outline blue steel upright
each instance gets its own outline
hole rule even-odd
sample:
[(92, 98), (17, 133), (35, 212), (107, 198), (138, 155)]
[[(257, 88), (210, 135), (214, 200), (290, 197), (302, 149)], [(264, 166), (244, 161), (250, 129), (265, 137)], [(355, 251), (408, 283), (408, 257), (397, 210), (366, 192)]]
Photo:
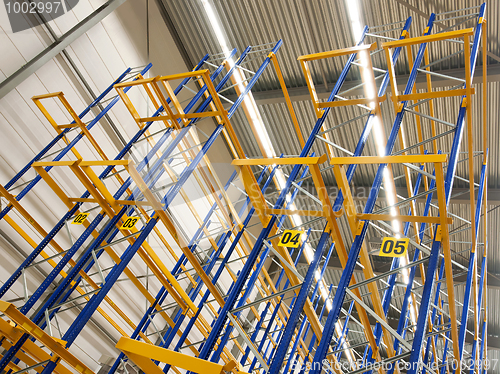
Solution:
[[(142, 230), (139, 236), (132, 245), (129, 246), (122, 256), (119, 264), (115, 265), (106, 278), (106, 282), (97, 293), (92, 296), (92, 297), (64, 335), (63, 338), (67, 342), (66, 347), (70, 347), (89, 319), (135, 254), (143, 242), (158, 222), (158, 218), (154, 212), (148, 222)], [(175, 185), (170, 188), (161, 201), (164, 205), (164, 209), (168, 209), (173, 200), (181, 189), (219, 135), (223, 131), (224, 125), (218, 125), (203, 146), (198, 154), (192, 159), (190, 164), (182, 171)], [(228, 116), (230, 119), (245, 97), (254, 85), (270, 61), (268, 56), (249, 82), (245, 89), (228, 111)], [(42, 373), (47, 374), (51, 373), (54, 369), (57, 363), (57, 359), (54, 359), (46, 365)], [(198, 110), (203, 111), (211, 101), (210, 95)], [(275, 53), (280, 47), (282, 43), (280, 40), (273, 49)]]
[[(312, 364), (311, 374), (320, 374), (321, 370), (321, 364), (326, 357), (334, 331), (346, 294), (346, 290), (350, 283), (363, 241), (366, 236), (368, 228), (368, 222), (364, 221), (361, 232), (356, 235), (350, 250), (347, 262), (342, 274), (339, 284), (332, 303), (332, 308), (329, 313), (323, 332), (322, 338), (316, 351), (314, 357)], [(370, 213), (373, 211), (382, 183), (384, 171), (387, 165), (382, 163), (378, 169), (367, 201), (364, 209), (364, 213)], [(404, 93), (410, 94), (416, 79), (417, 71), (424, 56), (426, 45), (424, 42), (420, 47), (415, 59)], [(404, 109), (397, 114), (386, 145), (385, 154), (390, 155), (394, 147), (404, 114)], [(435, 16), (436, 15), (432, 14), (428, 23), (425, 35), (429, 35), (432, 29)], [(405, 107), (407, 102), (403, 102), (403, 107)]]

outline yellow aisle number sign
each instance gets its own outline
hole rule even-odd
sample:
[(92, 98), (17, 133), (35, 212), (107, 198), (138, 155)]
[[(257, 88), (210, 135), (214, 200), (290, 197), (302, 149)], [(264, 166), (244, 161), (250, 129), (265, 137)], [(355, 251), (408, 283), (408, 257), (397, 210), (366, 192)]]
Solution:
[(300, 240), (301, 236), (304, 232), (305, 231), (291, 230), (285, 230), (281, 237), (278, 245), (281, 246), (296, 248), (300, 245)]
[(89, 213), (81, 213), (77, 215), (71, 223), (74, 224), (79, 224), (77, 225), (83, 224), (89, 215)]
[(380, 249), (379, 256), (388, 257), (402, 257), (406, 254), (409, 242), (408, 238), (404, 239), (400, 239), (391, 237), (385, 237), (382, 242), (381, 248)]
[(121, 226), (120, 229), (130, 229), (134, 227), (135, 225), (139, 220), (139, 218), (137, 217), (127, 217), (124, 222)]

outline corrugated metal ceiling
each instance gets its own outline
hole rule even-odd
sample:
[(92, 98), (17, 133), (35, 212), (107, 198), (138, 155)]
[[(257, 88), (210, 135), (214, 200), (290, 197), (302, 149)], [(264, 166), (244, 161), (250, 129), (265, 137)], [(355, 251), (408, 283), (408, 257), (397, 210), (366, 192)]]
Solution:
[[(236, 47), (240, 52), (248, 45), (259, 45), (283, 39), (284, 44), (277, 54), (287, 87), (291, 89), (305, 87), (305, 80), (296, 57), (305, 54), (348, 47), (355, 44), (344, 1), (320, 0), (291, 0), (286, 2), (274, 0), (211, 1), (219, 16), (230, 48)], [(424, 14), (436, 13), (480, 5), (481, 0), (452, 0), (445, 2), (414, 0), (385, 0), (375, 1), (363, 0), (361, 18), (370, 26), (394, 23), (413, 16), (410, 36), (420, 35), (427, 24), (427, 18), (411, 9)], [(162, 0), (172, 17), (190, 57), (194, 62), (207, 52), (219, 53), (219, 45), (199, 0)], [(258, 105), (276, 154), (297, 155), (300, 151), (300, 145), (284, 102)], [(338, 59), (314, 64), (312, 69), (313, 79), (319, 90), (332, 89), (345, 61)], [(495, 143), (500, 139), (499, 131), (496, 125), (489, 125), (487, 135), (490, 143), (488, 183), (490, 189), (500, 189), (499, 150)], [(245, 151), (250, 158), (262, 156), (243, 112), (237, 112), (232, 122)], [(364, 124), (364, 118), (331, 133), (335, 143), (353, 152)], [(306, 137), (316, 121), (311, 100), (297, 101), (293, 104), (302, 132)], [(498, 39), (491, 32), (500, 21), (500, 2), (490, 1), (487, 8), (487, 19), (491, 36), (488, 40), (488, 51), (496, 56), (500, 55)], [(498, 76), (487, 83), (489, 124), (498, 124), (498, 110), (500, 103)], [(482, 83), (474, 84), (476, 93), (473, 99), (471, 114), (475, 128), (474, 139), (476, 145), (481, 141), (482, 103)], [(458, 110), (458, 98), (447, 98), (436, 101), (435, 116), (455, 124)], [(324, 126), (330, 128), (363, 113), (362, 109), (355, 107), (344, 107), (333, 110)], [(500, 273), (500, 258), (496, 249), (499, 243), (498, 231), (492, 229), (489, 233), (489, 271), (494, 274)], [(459, 43), (443, 42), (430, 44), (429, 51), (431, 62), (463, 48)], [(255, 87), (253, 92), (264, 92), (279, 89), (279, 84), (272, 69), (267, 69)], [(352, 183), (356, 186), (371, 186), (376, 169), (372, 166), (359, 169)], [(464, 53), (435, 65), (432, 69), (440, 72), (464, 67)], [(410, 145), (418, 142), (414, 117), (406, 116), (403, 125), (408, 135)], [(388, 134), (395, 115), (392, 106), (387, 103), (383, 106), (384, 128)], [(496, 228), (500, 223), (500, 210), (497, 205), (488, 205), (490, 228)], [(451, 204), (450, 212), (469, 219), (470, 213), (468, 204)], [(500, 320), (490, 307), (490, 334), (500, 335)], [(327, 284), (338, 284), (341, 271), (329, 269), (326, 274)], [(409, 74), (407, 58), (403, 55), (396, 66), (397, 74)], [(435, 25), (435, 33), (453, 24), (458, 20), (441, 22), (447, 16), (441, 15)], [(491, 289), (487, 292), (492, 305), (497, 305), (500, 295), (499, 289)], [(438, 147), (449, 150), (452, 139), (450, 135), (439, 139)], [(470, 232), (464, 231), (452, 236), (455, 241), (470, 241)], [(373, 55), (374, 66), (385, 68), (385, 55)], [(325, 143), (316, 140), (313, 150), (318, 155), (326, 152)], [(457, 170), (457, 175), (468, 178), (467, 163), (462, 161)], [(370, 139), (365, 148), (365, 154), (376, 154), (374, 141)], [(324, 173), (326, 185), (335, 186), (334, 173)], [(379, 239), (382, 234), (370, 228), (368, 242)], [(466, 266), (468, 259), (468, 251), (455, 259)], [(342, 235), (349, 240), (351, 235), (347, 225), (342, 225)], [(429, 121), (423, 120), (424, 135), (430, 135)], [(251, 61), (246, 67), (255, 71), (261, 62)], [(459, 301), (463, 298), (463, 286), (458, 285), (456, 296)], [(450, 129), (445, 125), (437, 124), (438, 134)], [(473, 19), (460, 25), (460, 28), (471, 27), (475, 24)], [(500, 59), (489, 57), (488, 64), (497, 66)], [(456, 188), (468, 188), (466, 182), (456, 182)], [(348, 80), (358, 80), (357, 73), (349, 74)], [(388, 318), (398, 318), (397, 312), (392, 309)], [(319, 237), (314, 231), (311, 237), (314, 243)], [(373, 42), (382, 40), (369, 37), (365, 42)], [(401, 175), (401, 169), (395, 168), (394, 175)], [(423, 203), (418, 203), (418, 211), (423, 212)], [(453, 229), (464, 223), (456, 220)], [(393, 31), (390, 37), (398, 37), (398, 31)], [(350, 323), (352, 329), (360, 328), (355, 324)], [(345, 155), (335, 149), (336, 156)], [(405, 186), (401, 178), (397, 186)], [(423, 106), (422, 111), (428, 114), (428, 108)], [(379, 201), (380, 207), (385, 206), (385, 201)], [(394, 306), (400, 307), (401, 297)], [(448, 86), (459, 82), (447, 82)], [(398, 287), (396, 293), (402, 293)]]

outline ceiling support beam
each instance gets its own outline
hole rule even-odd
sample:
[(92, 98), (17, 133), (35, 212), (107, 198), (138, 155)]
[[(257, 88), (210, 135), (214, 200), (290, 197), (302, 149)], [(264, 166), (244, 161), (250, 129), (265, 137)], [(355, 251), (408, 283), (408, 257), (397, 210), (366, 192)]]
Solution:
[[(407, 1), (403, 0), (395, 0), (396, 2), (412, 11), (421, 16), (427, 20), (430, 16), (416, 7), (411, 5)], [(487, 55), (495, 60), (500, 62), (500, 57), (496, 55), (489, 51), (487, 51)], [(436, 26), (442, 29), (444, 29), (448, 27), (448, 26), (440, 22), (434, 22), (434, 26)], [(423, 2), (426, 3), (426, 1)]]
[[(464, 79), (465, 73), (464, 68), (438, 70), (434, 72), (443, 76), (433, 76), (432, 79), (433, 88), (444, 87), (450, 87), (456, 85), (457, 81), (451, 78), (447, 78), (446, 76)], [(253, 97), (258, 105), (265, 105), (285, 102), (283, 95), (281, 90), (271, 90), (260, 92), (253, 92)], [(293, 87), (287, 88), (292, 101), (311, 101), (307, 86)], [(500, 64), (488, 64), (488, 82), (496, 82), (500, 81)], [(415, 84), (417, 89), (426, 89), (426, 74), (418, 74)], [(410, 75), (397, 75), (398, 89), (403, 90)], [(318, 86), (316, 90), (319, 100), (328, 98), (329, 93), (325, 90), (324, 86)], [(342, 88), (345, 91), (361, 84), (361, 81), (353, 81), (345, 82)], [(364, 95), (363, 88), (361, 85), (359, 88), (349, 91), (348, 95)], [(475, 76), (472, 82), (473, 85), (482, 83), (482, 76)], [(229, 95), (228, 99), (234, 101), (237, 97)], [(476, 68), (481, 68), (481, 65)]]
[[(456, 204), (460, 205), (465, 204), (470, 204), (469, 195), (468, 197), (469, 189), (467, 188), (454, 188), (454, 192), (450, 200), (450, 204)], [(370, 186), (354, 186), (352, 193), (354, 200), (365, 202), (370, 194)], [(487, 201), (489, 206), (500, 205), (500, 189), (490, 188), (487, 193)], [(338, 186), (326, 185), (326, 190), (330, 198), (333, 199), (338, 195)], [(396, 187), (396, 194), (405, 198), (406, 200), (408, 194), (406, 187)], [(314, 187), (309, 185), (302, 185), (302, 190), (314, 195), (316, 193)], [(300, 193), (297, 197), (298, 202), (302, 201), (310, 201), (310, 197)], [(427, 196), (423, 196), (415, 200), (418, 202), (425, 203)], [(382, 190), (379, 195), (379, 199), (381, 200), (385, 199), (385, 194)], [(268, 196), (276, 192), (270, 189)], [(438, 201), (434, 197), (433, 202)]]
[(59, 38), (53, 43), (1, 83), (0, 84), (0, 99), (2, 98), (35, 72), (46, 63), (55, 57), (74, 41), (88, 31), (127, 0), (110, 0), (101, 6)]
[(181, 38), (163, 1), (161, 0), (154, 0), (157, 6), (160, 14), (168, 29), (181, 56), (183, 60), (186, 65), (187, 69), (191, 69), (196, 65), (191, 59), (184, 44), (183, 43)]

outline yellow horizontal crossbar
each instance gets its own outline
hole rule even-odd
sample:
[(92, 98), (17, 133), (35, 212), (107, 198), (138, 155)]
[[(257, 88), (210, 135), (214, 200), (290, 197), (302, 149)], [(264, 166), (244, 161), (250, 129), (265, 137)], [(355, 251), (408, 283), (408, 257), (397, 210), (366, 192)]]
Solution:
[(62, 125), (58, 125), (59, 128), (69, 128), (78, 127), (78, 124), (74, 123), (70, 124)]
[[(52, 359), (51, 358), (50, 354), (46, 352), (29, 339), (23, 344), (23, 351), (27, 353), (35, 362), (31, 363), (26, 360), (26, 355), (22, 354), (22, 358), (21, 361), (31, 366), (37, 362), (39, 362)], [(11, 321), (8, 322), (0, 318), (0, 331), (4, 337), (11, 342), (15, 343), (24, 333), (24, 330), (17, 326)], [(73, 373), (59, 362), (54, 370), (56, 374), (71, 374)], [(4, 339), (2, 346), (5, 348), (10, 348), (11, 344)], [(67, 342), (61, 341), (64, 346)], [(53, 337), (57, 341), (59, 340)]]
[(362, 105), (369, 105), (370, 103), (377, 102), (375, 101), (381, 102), (385, 101), (386, 97), (385, 95), (381, 97), (377, 97), (373, 99), (366, 98), (356, 99), (341, 100), (324, 102), (318, 103), (318, 106), (321, 108), (346, 106), (357, 105), (361, 104)]
[(65, 346), (61, 345), (60, 340), (56, 340), (44, 331), (18, 310), (13, 304), (0, 300), (0, 311), (17, 323), (20, 328), (40, 342), (57, 356), (58, 356), (79, 372), (83, 374), (94, 374), (93, 371), (66, 349)]
[(369, 164), (389, 164), (412, 163), (443, 163), (447, 161), (447, 155), (443, 154), (438, 154), (434, 155), (411, 155), (389, 156), (371, 156), (349, 157), (336, 157), (332, 158), (330, 162), (332, 165)]
[[(151, 204), (145, 201), (125, 200), (114, 200), (117, 204), (124, 205), (146, 206), (151, 206)], [(69, 198), (68, 200), (72, 202), (83, 202), (98, 203), (100, 202), (96, 199), (92, 198)]]
[(316, 217), (325, 216), (325, 214), (323, 211), (311, 210), (299, 210), (277, 209), (265, 209), (265, 214), (272, 215), (290, 215), (309, 216)]
[(357, 99), (341, 100), (324, 102), (318, 103), (319, 108), (335, 107), (348, 106), (361, 104), (362, 105), (368, 105), (369, 103), (374, 101), (375, 100), (364, 98), (360, 98), (362, 99)]
[[(191, 113), (185, 114), (181, 117), (183, 117), (186, 118), (199, 118), (208, 117), (219, 116), (222, 114), (218, 111), (207, 111), (209, 112)], [(174, 116), (176, 117), (180, 117), (182, 116), (179, 115)]]
[[(387, 214), (367, 214), (361, 213), (356, 215), (359, 220), (370, 220), (391, 221), (396, 220), (404, 222), (414, 222), (434, 224), (438, 224), (442, 223), (440, 217), (418, 216), (397, 215), (395, 216)], [(451, 218), (447, 218), (447, 223), (452, 224), (454, 219)]]
[(324, 155), (317, 157), (301, 157), (279, 158), (273, 158), (251, 159), (237, 159), (232, 161), (232, 165), (236, 165), (240, 166), (247, 165), (292, 165), (296, 164), (305, 165), (312, 165), (324, 163), (327, 159), (326, 153)]
[(78, 165), (82, 167), (87, 166), (108, 166), (113, 165), (117, 166), (120, 165), (127, 166), (129, 165), (131, 161), (129, 160), (98, 160), (94, 161), (83, 161)]
[(150, 83), (155, 80), (155, 77), (151, 77), (153, 78), (147, 78), (139, 79), (131, 81), (119, 83), (114, 85), (115, 90), (116, 89), (120, 89), (126, 87), (132, 86), (141, 85), (145, 84)]
[(209, 112), (194, 113), (182, 114), (184, 115), (175, 114), (171, 117), (167, 116), (144, 117), (139, 119), (139, 122), (161, 121), (174, 119), (185, 118), (189, 119), (194, 118), (201, 118), (219, 116), (222, 114), (218, 111), (207, 111)]
[(100, 160), (92, 161), (85, 161), (78, 160), (74, 161), (43, 161), (35, 162), (31, 165), (34, 167), (60, 166), (69, 166), (78, 165), (82, 167), (87, 166), (108, 166), (112, 165), (116, 166), (120, 165), (127, 166), (130, 164), (130, 160), (106, 160), (98, 161)]
[(171, 117), (169, 116), (156, 116), (154, 117), (144, 117), (139, 119), (139, 122), (145, 122), (158, 121), (171, 120)]
[(327, 58), (332, 57), (341, 56), (358, 52), (364, 50), (372, 50), (376, 49), (376, 42), (371, 44), (367, 44), (341, 49), (305, 55), (298, 57), (298, 61), (309, 61)]
[[(411, 94), (403, 95), (397, 95), (397, 101), (408, 101), (406, 100), (416, 101), (426, 99), (430, 99), (447, 97), (458, 96), (462, 96), (467, 94), (467, 89), (454, 89), (456, 90), (440, 91), (428, 92)], [(471, 88), (471, 94), (475, 94), (475, 88)]]
[(203, 69), (199, 70), (193, 71), (188, 72), (175, 74), (164, 76), (157, 77), (156, 80), (160, 81), (165, 80), (171, 80), (182, 79), (192, 77), (202, 76), (203, 75), (209, 73), (209, 69)]
[(32, 100), (38, 100), (47, 98), (51, 98), (56, 97), (64, 93), (61, 91), (52, 93), (37, 95), (32, 97)]
[(474, 28), (466, 28), (468, 29), (458, 30), (452, 31), (429, 35), (422, 36), (406, 39), (394, 41), (386, 42), (381, 45), (385, 49), (418, 44), (455, 38), (472, 35)]
[(38, 167), (57, 166), (68, 166), (77, 165), (80, 161), (81, 160), (77, 160), (75, 161), (43, 161), (35, 162), (31, 165), (34, 167)]
[(125, 337), (121, 337), (115, 347), (123, 352), (147, 374), (154, 374), (153, 372), (148, 373), (150, 366), (151, 360), (156, 360), (170, 365), (174, 367), (180, 368), (197, 373), (212, 374), (222, 374), (227, 367), (216, 363), (190, 356), (164, 348)]

